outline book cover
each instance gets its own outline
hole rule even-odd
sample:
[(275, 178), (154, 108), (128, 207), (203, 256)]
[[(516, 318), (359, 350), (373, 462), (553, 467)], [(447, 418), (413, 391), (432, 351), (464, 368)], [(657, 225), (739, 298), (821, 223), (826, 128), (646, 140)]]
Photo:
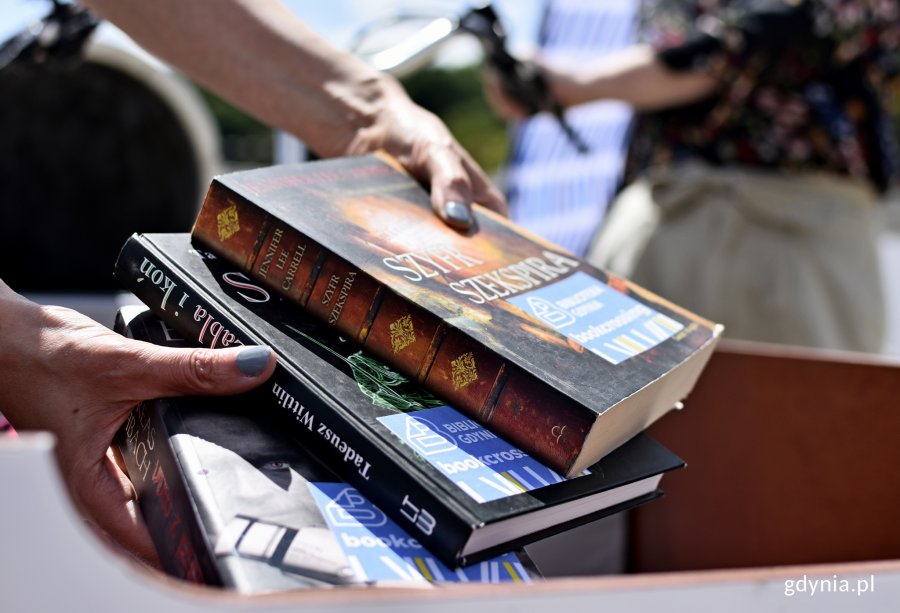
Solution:
[[(186, 580), (228, 587), (249, 594), (324, 586), (389, 583), (470, 582), (530, 582), (536, 571), (524, 553), (510, 553), (461, 569), (450, 570), (348, 484), (343, 482), (290, 438), (268, 413), (257, 411), (260, 400), (258, 391), (225, 398), (172, 398), (147, 401), (135, 409), (116, 439), (139, 495), (139, 504), (167, 572)], [(147, 309), (126, 306), (117, 315), (116, 330), (135, 339), (176, 347), (189, 345)]]
[(265, 384), (266, 409), (277, 416), (301, 444), (362, 493), (449, 566), (464, 565), (658, 496), (657, 487), (663, 472), (681, 466), (681, 460), (644, 435), (638, 436), (574, 479), (567, 480), (514, 445), (443, 403), (418, 385), (395, 372), (329, 327), (298, 311), (288, 300), (273, 294), (217, 256), (192, 247), (187, 234), (134, 235), (123, 248), (116, 266), (116, 276), (175, 330), (195, 343), (209, 347), (266, 342), (278, 355), (278, 365), (272, 379)]
[(191, 234), (200, 244), (230, 261), (253, 277), (424, 386), (442, 399), (567, 476), (578, 473), (654, 421), (687, 395), (720, 337), (721, 328), (623, 279), (606, 274), (485, 209), (475, 207), (476, 228), (464, 234), (445, 225), (434, 215), (426, 192), (412, 179), (376, 154), (237, 172), (215, 177)]

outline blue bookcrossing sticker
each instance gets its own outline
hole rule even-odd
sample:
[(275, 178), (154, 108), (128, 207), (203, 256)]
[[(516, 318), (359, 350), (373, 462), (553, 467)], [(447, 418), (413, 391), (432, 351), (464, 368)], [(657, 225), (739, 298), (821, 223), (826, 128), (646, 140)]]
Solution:
[(654, 347), (682, 330), (683, 325), (582, 272), (576, 272), (568, 278), (508, 299), (515, 306), (614, 365)]
[(463, 568), (452, 570), (435, 558), (418, 542), (351, 486), (341, 483), (310, 483), (309, 487), (329, 527), (335, 535), (357, 578), (362, 581), (467, 582), (501, 583), (506, 582), (530, 583), (531, 579), (516, 555), (509, 553)]
[(563, 481), (563, 477), (477, 423), (448, 406), (417, 411), (411, 414), (396, 414), (377, 418), (383, 425), (476, 501), (482, 504)]

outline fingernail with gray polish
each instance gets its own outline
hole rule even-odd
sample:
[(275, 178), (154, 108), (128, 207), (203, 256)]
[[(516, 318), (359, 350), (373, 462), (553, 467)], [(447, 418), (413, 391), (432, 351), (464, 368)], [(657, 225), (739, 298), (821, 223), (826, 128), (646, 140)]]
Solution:
[(471, 225), (472, 221), (471, 214), (468, 208), (463, 203), (456, 201), (447, 201), (444, 206), (444, 212), (447, 218), (460, 224)]
[(264, 371), (267, 365), (271, 351), (268, 346), (252, 346), (244, 349), (239, 352), (236, 358), (236, 363), (239, 369), (245, 376), (254, 377), (258, 375)]

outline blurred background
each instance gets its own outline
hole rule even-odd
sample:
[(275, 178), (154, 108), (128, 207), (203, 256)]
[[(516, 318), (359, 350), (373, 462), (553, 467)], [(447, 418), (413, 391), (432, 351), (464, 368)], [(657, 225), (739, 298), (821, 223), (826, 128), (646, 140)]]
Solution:
[[(42, 301), (61, 302), (60, 293), (67, 293), (66, 302), (103, 320), (109, 309), (93, 313), (93, 294), (115, 292), (118, 288), (110, 272), (119, 247), (132, 232), (188, 231), (210, 177), (224, 171), (270, 164), (299, 156), (295, 144), (276, 137), (272, 130), (208, 92), (178, 77), (110, 25), (102, 23), (87, 46), (86, 62), (48, 62), (24, 67), (9, 65), (0, 72), (0, 276), (14, 288)], [(501, 186), (509, 148), (508, 126), (489, 109), (481, 87), (481, 48), (472, 36), (459, 36), (443, 47), (433, 63), (402, 79), (412, 98), (441, 117), (457, 138)], [(461, 0), (333, 0), (327, 3), (289, 0), (284, 2), (311, 27), (335, 45), (347, 48), (364, 26), (398, 13), (459, 16), (474, 3)], [(885, 352), (900, 356), (900, 198), (893, 196), (885, 211), (886, 234), (882, 248), (891, 317)], [(535, 48), (544, 3), (540, 0), (494, 0), (493, 5), (509, 35), (509, 49), (523, 57)], [(5, 42), (48, 13), (53, 6), (46, 0), (0, 0), (0, 42)]]
[[(187, 231), (211, 176), (219, 172), (274, 163), (276, 157), (274, 131), (214, 95), (177, 77), (111, 25), (102, 23), (86, 45), (86, 62), (68, 61), (14, 62), (0, 72), (0, 209), (2, 213), (0, 276), (19, 291), (106, 291), (116, 287), (110, 271), (119, 247), (132, 231)], [(460, 141), (488, 171), (497, 172), (506, 156), (506, 131), (503, 122), (490, 112), (482, 95), (478, 62), (481, 47), (467, 35), (447, 45), (435, 64), (403, 80), (413, 98), (442, 117)], [(364, 24), (399, 10), (414, 8), (416, 13), (457, 16), (469, 5), (459, 0), (369, 3), (356, 0), (315, 3), (296, 0), (286, 3), (314, 29), (337, 46), (345, 47)], [(0, 42), (12, 38), (48, 13), (53, 6), (46, 0), (0, 0)], [(527, 45), (539, 18), (540, 2), (500, 2), (496, 4), (518, 49)]]

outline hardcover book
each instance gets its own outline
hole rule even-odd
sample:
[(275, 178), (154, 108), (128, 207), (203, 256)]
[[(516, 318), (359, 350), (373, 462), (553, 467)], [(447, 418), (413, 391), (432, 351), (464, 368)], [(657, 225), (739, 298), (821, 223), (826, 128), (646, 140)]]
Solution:
[(450, 567), (465, 565), (656, 497), (662, 473), (682, 465), (679, 459), (646, 436), (640, 435), (570, 480), (535, 460), (517, 446), (460, 413), (341, 336), (333, 328), (299, 312), (289, 300), (273, 294), (217, 256), (192, 247), (188, 234), (134, 235), (123, 248), (116, 266), (116, 276), (179, 334), (197, 344), (213, 348), (238, 344), (269, 344), (278, 356), (278, 367), (265, 388), (259, 410), (270, 410), (302, 445), (363, 494)]
[(465, 234), (447, 227), (433, 214), (427, 194), (413, 179), (378, 154), (237, 172), (214, 179), (191, 234), (198, 242), (339, 332), (467, 415), (566, 476), (576, 475), (654, 421), (688, 395), (721, 334), (721, 328), (625, 280), (600, 271), (485, 209), (475, 207), (475, 228)]
[[(259, 392), (224, 398), (177, 398), (150, 400), (135, 409), (116, 439), (139, 495), (139, 504), (166, 570), (173, 575), (196, 582), (228, 587), (249, 594), (322, 586), (389, 583), (464, 582), (530, 582), (536, 570), (523, 552), (505, 554), (463, 569), (449, 569), (360, 494), (298, 446), (267, 413), (258, 411)], [(116, 331), (136, 339), (174, 347), (189, 345), (146, 308), (125, 306), (117, 316)]]

